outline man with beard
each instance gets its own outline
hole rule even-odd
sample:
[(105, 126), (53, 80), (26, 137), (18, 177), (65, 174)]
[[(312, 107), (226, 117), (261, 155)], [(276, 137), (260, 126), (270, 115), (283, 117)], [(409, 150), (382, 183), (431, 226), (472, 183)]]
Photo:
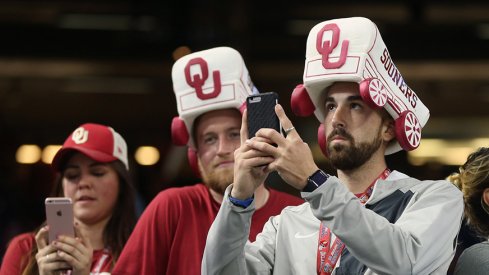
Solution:
[[(291, 104), (295, 114), (308, 115), (314, 113), (322, 124), (318, 130), (319, 145), (337, 171), (337, 176), (328, 175), (315, 164), (310, 148), (302, 140), (279, 104), (275, 110), (286, 133), (286, 138), (265, 128), (258, 131), (255, 137), (246, 138), (246, 112), (242, 118), (241, 145), (235, 154), (234, 182), (226, 190), (220, 211), (209, 232), (203, 260), (202, 274), (442, 274), (446, 273), (455, 251), (457, 236), (461, 223), (463, 205), (461, 192), (447, 181), (420, 181), (388, 168), (384, 155), (403, 150), (414, 150), (419, 144), (421, 129), (428, 120), (429, 112), (413, 91), (407, 88), (400, 74), (390, 75), (393, 64), (386, 68), (382, 63), (388, 53), (375, 24), (366, 18), (346, 18), (322, 22), (312, 29), (307, 40), (304, 85), (299, 85), (292, 94)], [(270, 171), (277, 171), (284, 181), (299, 190), (306, 203), (284, 209), (279, 216), (271, 218), (253, 243), (246, 242), (249, 227), (248, 223), (258, 201), (253, 200), (253, 192)]]
[[(246, 97), (256, 91), (252, 83), (242, 57), (236, 50), (226, 47), (220, 47), (190, 54), (177, 60), (172, 69), (172, 78), (179, 116), (174, 118), (172, 124), (172, 139), (176, 145), (188, 145), (188, 155), (190, 164), (194, 171), (202, 176), (204, 184), (200, 184), (178, 188), (169, 188), (159, 193), (146, 208), (125, 246), (112, 274), (165, 274), (192, 275), (199, 274), (207, 233), (219, 209), (225, 189), (233, 182), (234, 160), (234, 151), (240, 146), (241, 109), (244, 105)], [(250, 241), (254, 241), (256, 234), (260, 232), (270, 216), (278, 215), (283, 208), (290, 205), (298, 205), (305, 202), (298, 197), (264, 187), (263, 180), (254, 193), (257, 209), (251, 220)]]

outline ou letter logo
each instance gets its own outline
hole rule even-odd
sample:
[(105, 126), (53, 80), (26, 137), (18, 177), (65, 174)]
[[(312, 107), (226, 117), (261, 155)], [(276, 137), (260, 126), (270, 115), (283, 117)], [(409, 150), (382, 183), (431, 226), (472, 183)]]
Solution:
[[(185, 78), (188, 85), (194, 88), (199, 99), (204, 100), (217, 97), (221, 91), (221, 87), (220, 72), (217, 70), (213, 71), (213, 75), (214, 89), (211, 93), (203, 93), (203, 87), (207, 79), (208, 79), (209, 73), (207, 62), (203, 59), (199, 57), (190, 60), (185, 67)], [(200, 67), (201, 75), (197, 74), (191, 75), (190, 68), (195, 65)]]
[(72, 134), (72, 139), (76, 144), (80, 144), (85, 143), (88, 139), (88, 131), (83, 128), (84, 127), (78, 127)]
[[(345, 40), (342, 42), (341, 51), (339, 59), (335, 62), (329, 62), (329, 56), (337, 46), (339, 41), (340, 28), (335, 24), (327, 24), (317, 33), (316, 47), (317, 51), (322, 55), (322, 64), (325, 69), (334, 69), (339, 68), (345, 64), (348, 51), (349, 40)], [(323, 42), (323, 34), (328, 31), (332, 31), (332, 41), (327, 40)]]

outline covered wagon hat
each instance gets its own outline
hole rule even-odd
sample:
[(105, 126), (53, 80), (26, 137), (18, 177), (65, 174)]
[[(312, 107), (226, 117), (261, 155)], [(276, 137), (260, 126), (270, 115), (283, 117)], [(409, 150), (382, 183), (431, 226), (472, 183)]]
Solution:
[[(413, 150), (419, 146), (421, 137), (421, 130), (429, 118), (429, 111), (417, 95), (406, 83), (393, 61), (376, 25), (367, 18), (359, 17), (353, 17), (326, 21), (318, 24), (311, 29), (307, 40), (305, 65), (303, 77), (303, 84), (297, 86), (291, 97), (291, 106), (295, 114), (301, 116), (307, 116), (314, 113), (319, 121), (323, 122), (325, 115), (325, 107), (324, 103), (327, 95), (327, 88), (336, 82), (355, 82), (359, 84), (361, 98), (373, 108), (384, 108), (395, 121), (396, 139), (387, 146), (386, 154), (391, 154), (403, 149), (407, 151)], [(326, 140), (321, 125), (318, 137), (321, 148), (325, 153)]]
[(234, 108), (242, 111), (245, 107), (246, 97), (258, 91), (254, 87), (243, 59), (239, 52), (229, 47), (219, 47), (197, 52), (187, 55), (177, 60), (172, 69), (172, 75), (173, 85), (177, 106), (179, 116), (174, 118), (172, 122), (172, 140), (177, 145), (187, 145), (194, 148), (196, 145), (192, 135), (193, 125), (196, 118), (207, 112), (221, 109)]
[(239, 52), (229, 47), (219, 47), (192, 53), (177, 60), (172, 69), (172, 77), (178, 112), (179, 116), (173, 118), (171, 128), (172, 140), (175, 145), (188, 145), (187, 154), (190, 166), (197, 176), (199, 172), (196, 151), (196, 143), (193, 137), (194, 122), (201, 115), (208, 112), (223, 109), (236, 108), (242, 112), (246, 107), (246, 98), (250, 95), (258, 92), (253, 84), (243, 59)]

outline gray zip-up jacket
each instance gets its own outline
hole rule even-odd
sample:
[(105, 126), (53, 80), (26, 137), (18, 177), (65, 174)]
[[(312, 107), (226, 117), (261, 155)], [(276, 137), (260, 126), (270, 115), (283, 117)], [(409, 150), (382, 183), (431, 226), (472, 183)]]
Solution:
[(313, 192), (300, 194), (307, 202), (299, 206), (285, 208), (279, 216), (271, 217), (253, 243), (247, 242), (251, 216), (255, 207), (253, 203), (246, 209), (235, 206), (227, 199), (232, 187), (228, 187), (219, 212), (208, 234), (202, 265), (202, 274), (274, 274), (278, 275), (295, 274), (316, 274), (319, 226), (321, 221), (333, 231), (346, 245), (333, 273), (337, 274), (445, 274), (455, 253), (456, 241), (461, 223), (463, 211), (463, 201), (461, 192), (447, 181), (421, 181), (407, 176), (394, 170), (387, 179), (377, 181), (372, 194), (364, 207), (358, 200), (336, 177), (332, 176), (321, 186)]

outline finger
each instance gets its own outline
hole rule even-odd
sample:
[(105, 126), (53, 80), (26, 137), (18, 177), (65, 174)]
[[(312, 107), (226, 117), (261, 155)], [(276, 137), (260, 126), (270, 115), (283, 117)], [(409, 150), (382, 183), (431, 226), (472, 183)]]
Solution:
[(48, 236), (49, 228), (48, 226), (44, 226), (39, 230), (35, 236), (35, 241), (39, 251), (40, 250), (48, 245)]
[(37, 261), (46, 260), (47, 258), (47, 256), (51, 254), (56, 252), (57, 249), (53, 246), (52, 245), (48, 245), (43, 248), (38, 250), (38, 251), (35, 256)]
[(240, 138), (241, 144), (244, 144), (245, 142), (248, 138), (248, 132), (247, 115), (247, 110), (245, 109), (242, 116), (242, 122), (240, 132)]
[(39, 270), (42, 270), (44, 274), (53, 274), (54, 271), (71, 269), (72, 267), (70, 264), (58, 257), (56, 252), (53, 253), (48, 255), (47, 255), (38, 261)]
[[(86, 247), (81, 239), (77, 237), (75, 238), (64, 236), (60, 236), (54, 243), (53, 241), (53, 246), (57, 247), (58, 252), (64, 252), (59, 254), (60, 255), (65, 255), (65, 254), (73, 257), (74, 258), (78, 258), (82, 257), (88, 253), (89, 249)], [(63, 257), (61, 257), (65, 260), (67, 260), (67, 258)]]
[[(275, 111), (279, 119), (283, 129), (292, 129), (293, 125), (289, 118), (287, 117), (283, 108), (280, 104), (276, 104), (275, 107)], [(301, 139), (298, 133), (295, 129), (293, 130), (291, 130), (287, 135), (287, 137), (292, 137), (296, 139)]]
[(66, 267), (70, 267), (70, 265), (69, 265), (60, 257), (59, 256), (57, 251), (54, 251), (41, 257), (36, 257), (37, 261), (39, 266), (43, 266), (45, 267), (51, 265), (51, 266), (49, 269), (53, 270), (58, 268), (53, 267), (52, 263), (57, 264), (53, 266), (55, 266), (60, 263), (61, 263)]
[(274, 157), (270, 154), (259, 150), (254, 149), (250, 147), (250, 149), (245, 152), (244, 151), (241, 155), (241, 159), (243, 159), (245, 160), (260, 157), (269, 157), (273, 158)]
[(267, 128), (262, 128), (257, 132), (256, 137), (262, 138), (259, 140), (265, 142), (271, 145), (275, 148), (278, 146), (281, 147), (285, 146), (287, 143), (286, 138), (280, 133), (273, 129)]
[(80, 265), (78, 264), (86, 262), (86, 259), (90, 258), (93, 250), (89, 241), (87, 237), (81, 231), (79, 227), (78, 223), (75, 223), (75, 232), (77, 237), (61, 236), (53, 244), (58, 250), (58, 256), (72, 265)]
[[(278, 133), (278, 132), (272, 129), (267, 128), (263, 128), (258, 131), (256, 136), (250, 139), (249, 140), (253, 142), (260, 142), (270, 144), (272, 144), (274, 141), (268, 137), (273, 135), (273, 133)], [(260, 131), (264, 134), (258, 134), (259, 131), (260, 132)]]
[(256, 156), (258, 157), (251, 158), (244, 160), (243, 161), (244, 165), (245, 165), (248, 167), (263, 167), (268, 165), (274, 161), (274, 158), (269, 156)]
[(80, 241), (76, 242), (75, 246), (65, 243), (60, 240), (53, 243), (56, 247), (58, 249), (56, 253), (56, 257), (65, 262), (69, 264), (70, 266), (78, 268), (85, 266), (90, 261), (91, 257), (88, 253), (88, 251), (83, 245)]
[[(277, 142), (280, 143), (280, 141), (275, 141), (262, 137), (258, 137), (260, 138), (253, 138), (245, 142), (247, 146), (251, 148), (255, 151), (261, 152), (263, 156), (268, 156), (277, 157), (278, 152), (277, 151), (278, 149), (273, 144), (277, 144)], [(267, 129), (261, 129), (261, 134), (269, 134), (273, 135), (274, 134), (270, 132), (274, 132), (279, 135), (275, 130)]]

